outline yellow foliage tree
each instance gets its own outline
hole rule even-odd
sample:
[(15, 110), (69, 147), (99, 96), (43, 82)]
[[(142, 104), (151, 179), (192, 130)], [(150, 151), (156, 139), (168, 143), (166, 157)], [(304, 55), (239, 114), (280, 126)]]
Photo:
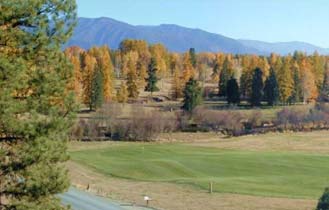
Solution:
[(195, 76), (195, 72), (190, 60), (190, 56), (188, 52), (184, 54), (183, 59), (183, 73), (182, 77), (184, 85), (187, 81), (189, 81), (190, 78), (194, 78)]
[(185, 83), (182, 82), (182, 80), (180, 72), (178, 68), (175, 68), (174, 71), (172, 83), (172, 97), (173, 99), (177, 99), (183, 97), (183, 87)]
[(114, 71), (113, 66), (109, 52), (109, 48), (106, 46), (105, 46), (98, 48), (94, 47), (90, 49), (90, 54), (94, 56), (96, 58), (98, 67), (99, 67), (103, 75), (103, 84), (104, 100), (105, 102), (109, 102), (113, 97), (114, 88), (113, 87), (113, 79)]
[(139, 94), (138, 81), (138, 76), (136, 70), (136, 64), (133, 60), (129, 60), (127, 67), (128, 67), (129, 71), (127, 74), (127, 82), (126, 82), (128, 93), (128, 97), (136, 99), (137, 98)]
[(301, 82), (303, 97), (303, 101), (304, 103), (316, 100), (316, 99), (318, 95), (318, 90), (317, 88), (315, 76), (313, 72), (311, 71), (312, 67), (311, 65), (305, 57), (301, 62), (299, 66), (300, 66), (301, 78)]
[(122, 82), (119, 89), (117, 90), (117, 94), (116, 96), (117, 102), (122, 103), (126, 103), (128, 100), (128, 93), (127, 86), (125, 82)]
[(88, 53), (84, 53), (82, 54), (83, 70), (82, 78), (83, 94), (83, 101), (86, 105), (90, 105), (91, 101), (92, 91), (92, 83), (97, 63), (96, 58), (95, 58), (91, 55)]
[(75, 47), (69, 47), (71, 48), (67, 48), (64, 52), (67, 58), (69, 59), (73, 66), (73, 73), (72, 77), (68, 82), (67, 89), (71, 91), (73, 90), (75, 94), (76, 98), (76, 99), (78, 102), (82, 102), (83, 93), (82, 82), (82, 76), (81, 67), (80, 56), (83, 51), (81, 48)]
[(281, 59), (278, 60), (276, 64), (277, 66), (281, 66), (277, 72), (277, 77), (279, 88), (279, 96), (281, 101), (285, 103), (286, 103), (292, 94), (293, 93), (294, 85), (293, 77), (291, 67), (292, 69), (291, 58), (291, 57), (287, 56), (289, 57), (285, 57), (282, 65), (280, 63), (281, 61)]

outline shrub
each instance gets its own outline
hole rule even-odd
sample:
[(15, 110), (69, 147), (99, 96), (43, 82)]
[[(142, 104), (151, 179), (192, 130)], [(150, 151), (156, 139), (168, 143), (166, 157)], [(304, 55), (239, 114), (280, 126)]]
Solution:
[(157, 136), (161, 133), (168, 132), (172, 132), (176, 130), (178, 126), (176, 116), (172, 113), (161, 113), (158, 111), (146, 111), (144, 108), (140, 107), (134, 109), (131, 113), (130, 117), (126, 119), (119, 119), (114, 121), (110, 131), (112, 139), (118, 140), (122, 140), (145, 141), (156, 140)]
[(232, 136), (239, 135), (244, 131), (243, 120), (243, 116), (240, 112), (236, 111), (222, 111), (208, 110), (201, 108), (195, 110), (193, 114), (193, 118), (195, 121), (201, 128), (210, 130), (223, 133), (224, 134)]
[(301, 128), (302, 124), (306, 122), (307, 118), (307, 112), (304, 111), (300, 109), (294, 108), (285, 108), (283, 109), (277, 113), (276, 124), (278, 126), (284, 126), (284, 129), (290, 129), (288, 128), (297, 129)]
[(262, 126), (263, 120), (263, 115), (261, 111), (257, 110), (256, 110), (251, 113), (251, 114), (247, 116), (246, 122), (244, 123), (245, 127), (247, 130), (251, 130), (258, 127)]

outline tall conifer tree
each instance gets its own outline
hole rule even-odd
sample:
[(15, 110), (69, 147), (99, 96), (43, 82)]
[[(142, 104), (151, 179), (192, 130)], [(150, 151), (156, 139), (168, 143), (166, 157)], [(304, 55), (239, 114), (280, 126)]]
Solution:
[(256, 68), (254, 71), (252, 83), (252, 94), (250, 99), (251, 105), (255, 106), (259, 106), (261, 105), (261, 101), (263, 96), (263, 90), (264, 86), (262, 77), (263, 77), (262, 73), (263, 74), (261, 69), (260, 68)]
[(94, 75), (92, 83), (92, 88), (91, 97), (90, 110), (95, 110), (99, 108), (103, 105), (104, 99), (104, 85), (103, 72), (99, 69), (97, 69), (94, 73)]
[(190, 61), (194, 69), (195, 68), (197, 67), (197, 58), (195, 50), (195, 48), (190, 48), (189, 52), (190, 56)]
[(226, 58), (224, 61), (222, 70), (221, 70), (219, 78), (219, 96), (226, 96), (227, 90), (227, 83), (228, 81), (231, 77), (233, 73), (232, 65), (231, 64), (229, 58)]
[(201, 89), (198, 84), (198, 83), (195, 79), (191, 78), (186, 84), (183, 92), (184, 94), (184, 100), (182, 108), (186, 111), (190, 112), (197, 106), (202, 103), (202, 93)]
[(157, 64), (155, 59), (153, 58), (152, 58), (148, 67), (148, 77), (146, 78), (147, 84), (145, 88), (145, 91), (153, 93), (154, 92), (159, 91), (159, 89), (156, 85), (158, 81), (157, 74), (158, 69), (157, 68)]
[(66, 151), (67, 132), (72, 124), (75, 106), (73, 91), (67, 91), (66, 87), (73, 74), (72, 68), (61, 49), (62, 45), (66, 42), (71, 35), (76, 17), (76, 5), (74, 0), (35, 0), (31, 1), (13, 0), (5, 0), (0, 2), (0, 114), (0, 193), (3, 199), (0, 208), (7, 210), (58, 210), (63, 209), (59, 199), (54, 195), (64, 192), (70, 185), (64, 163), (68, 158)]
[(234, 77), (231, 77), (227, 84), (227, 102), (230, 104), (239, 104), (240, 102), (240, 94), (239, 87), (237, 81)]
[(277, 80), (276, 75), (273, 69), (272, 70), (271, 68), (269, 77), (267, 78), (265, 82), (264, 93), (264, 98), (269, 106), (272, 106), (278, 102), (279, 98), (279, 92)]

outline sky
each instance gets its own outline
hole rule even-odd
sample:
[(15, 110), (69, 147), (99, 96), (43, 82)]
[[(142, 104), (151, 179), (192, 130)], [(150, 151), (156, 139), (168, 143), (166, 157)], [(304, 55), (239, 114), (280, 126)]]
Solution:
[(134, 25), (146, 25), (175, 24), (187, 27), (196, 28), (238, 39), (248, 39), (272, 42), (299, 41), (307, 42), (322, 47), (329, 48), (329, 0), (77, 0), (79, 17), (88, 17), (92, 18), (101, 17), (108, 17)]

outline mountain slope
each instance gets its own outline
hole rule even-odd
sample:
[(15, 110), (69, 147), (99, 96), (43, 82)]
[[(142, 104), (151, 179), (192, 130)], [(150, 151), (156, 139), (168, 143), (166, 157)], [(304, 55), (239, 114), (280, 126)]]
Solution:
[(295, 51), (307, 52), (305, 53), (310, 54), (311, 54), (315, 52), (316, 51), (321, 54), (329, 54), (329, 49), (322, 48), (308, 43), (302, 42), (283, 42), (271, 43), (252, 40), (237, 40), (241, 43), (246, 46), (253, 47), (263, 52), (268, 52), (266, 53), (274, 52), (282, 55), (286, 55)]
[(251, 47), (246, 46), (235, 40), (227, 37), (216, 34), (206, 32), (199, 29), (191, 29), (175, 25), (143, 26), (134, 26), (108, 18), (99, 18), (95, 19), (83, 18), (79, 18), (77, 26), (72, 37), (66, 45), (66, 47), (76, 45), (81, 47), (87, 49), (95, 45), (107, 45), (114, 49), (118, 48), (120, 42), (125, 39), (142, 39), (152, 44), (155, 43), (163, 43), (170, 51), (182, 52), (186, 51), (193, 46), (198, 51), (218, 52), (219, 51), (227, 53), (239, 53), (237, 54), (251, 53), (260, 54), (259, 51)]
[(198, 29), (194, 29), (173, 25), (165, 24), (157, 26), (135, 26), (109, 18), (102, 17), (104, 18), (79, 18), (77, 26), (72, 37), (65, 46), (65, 47), (77, 45), (84, 49), (88, 49), (95, 45), (107, 45), (113, 49), (117, 49), (121, 41), (125, 39), (142, 39), (152, 44), (157, 43), (162, 43), (171, 51), (180, 52), (184, 52), (193, 47), (199, 52), (220, 52), (238, 54), (251, 54), (268, 55), (272, 52), (284, 55), (292, 53), (296, 50), (306, 52), (309, 54), (317, 51), (321, 54), (329, 54), (329, 49), (321, 48), (307, 43), (299, 42), (292, 42), (272, 43), (250, 40), (237, 40), (217, 34), (211, 33)]

